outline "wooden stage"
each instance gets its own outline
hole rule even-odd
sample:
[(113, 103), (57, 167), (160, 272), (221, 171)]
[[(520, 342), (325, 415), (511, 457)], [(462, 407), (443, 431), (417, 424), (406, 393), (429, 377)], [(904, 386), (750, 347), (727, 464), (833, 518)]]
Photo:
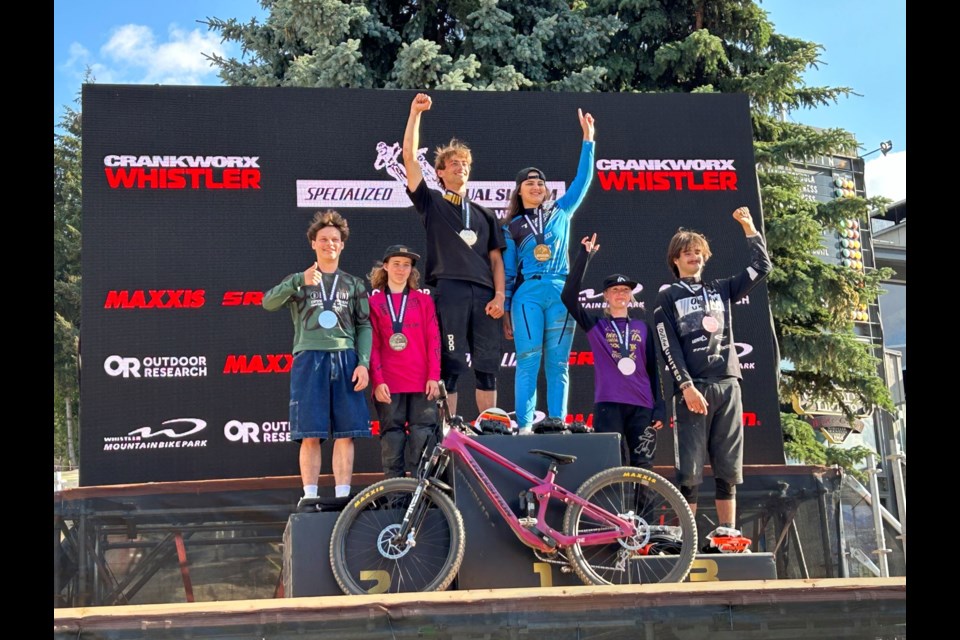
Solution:
[(665, 585), (614, 587), (577, 586), (542, 589), (506, 589), (370, 596), (345, 596), (66, 608), (54, 609), (54, 638), (123, 639), (235, 638), (275, 640), (313, 638), (429, 638), (437, 640), (544, 638), (551, 640), (582, 639), (709, 640), (844, 638), (898, 640), (906, 638), (906, 578), (824, 579), (685, 583)]

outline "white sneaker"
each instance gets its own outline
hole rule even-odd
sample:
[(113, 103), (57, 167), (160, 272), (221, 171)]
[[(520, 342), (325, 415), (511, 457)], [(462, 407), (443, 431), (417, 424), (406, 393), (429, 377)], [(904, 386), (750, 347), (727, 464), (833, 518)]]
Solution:
[(524, 427), (520, 427), (517, 432), (517, 435), (525, 436), (528, 435), (533, 435), (534, 431), (532, 426), (526, 426)]

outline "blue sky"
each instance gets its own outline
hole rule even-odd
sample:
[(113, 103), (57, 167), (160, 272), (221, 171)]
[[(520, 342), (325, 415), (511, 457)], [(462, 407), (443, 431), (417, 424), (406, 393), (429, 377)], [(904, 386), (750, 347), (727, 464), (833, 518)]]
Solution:
[[(761, 0), (760, 7), (766, 10), (779, 33), (816, 42), (824, 47), (821, 57), (823, 64), (806, 75), (808, 85), (849, 86), (859, 95), (840, 100), (838, 104), (789, 115), (793, 121), (820, 127), (839, 127), (855, 133), (864, 154), (878, 148), (881, 141), (892, 140), (894, 150), (885, 156), (878, 152), (867, 156), (867, 195), (884, 195), (896, 201), (906, 197), (906, 0)], [(138, 0), (54, 0), (54, 122), (78, 94), (85, 67), (90, 66), (97, 83), (220, 84), (219, 78), (201, 53), (239, 56), (239, 48), (221, 44), (216, 34), (197, 22), (207, 17), (236, 18), (245, 21), (264, 14), (257, 0), (167, 0), (161, 3)]]

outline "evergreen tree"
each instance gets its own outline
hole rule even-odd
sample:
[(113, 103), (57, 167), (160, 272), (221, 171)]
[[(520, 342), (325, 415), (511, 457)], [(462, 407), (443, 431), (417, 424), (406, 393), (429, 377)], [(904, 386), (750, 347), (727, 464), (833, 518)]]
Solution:
[(788, 365), (781, 376), (780, 396), (785, 405), (793, 394), (845, 403), (844, 392), (851, 392), (865, 405), (893, 409), (889, 394), (878, 374), (878, 359), (852, 335), (851, 312), (858, 303), (875, 301), (883, 272), (859, 273), (824, 262), (813, 255), (825, 230), (839, 228), (845, 218), (866, 219), (881, 202), (854, 198), (819, 205), (802, 199), (799, 182), (783, 169), (793, 159), (855, 151), (858, 145), (851, 134), (840, 129), (821, 130), (787, 121), (788, 114), (834, 102), (852, 93), (851, 88), (807, 86), (802, 74), (820, 63), (821, 45), (776, 33), (768, 15), (756, 2), (735, 0), (612, 0), (561, 2), (553, 0), (456, 0), (452, 2), (389, 0), (346, 2), (339, 0), (262, 0), (269, 14), (264, 23), (208, 18), (207, 26), (243, 46), (243, 60), (213, 58), (226, 84), (269, 86), (374, 87), (419, 89), (548, 90), (635, 92), (740, 92), (750, 96), (756, 158), (759, 164), (766, 234), (775, 269), (768, 282), (776, 335)]
[[(74, 455), (79, 422), (79, 355), (81, 276), (80, 252), (81, 248), (81, 113), (68, 106), (54, 131), (54, 308), (53, 319), (54, 343), (54, 460), (75, 463)], [(72, 443), (67, 439), (66, 403), (71, 404), (71, 413), (73, 418)]]

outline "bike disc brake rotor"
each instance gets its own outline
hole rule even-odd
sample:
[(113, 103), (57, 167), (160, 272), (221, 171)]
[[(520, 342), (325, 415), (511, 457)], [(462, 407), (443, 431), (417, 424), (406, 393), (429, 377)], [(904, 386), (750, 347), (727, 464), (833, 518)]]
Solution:
[(650, 536), (650, 528), (646, 521), (638, 515), (632, 512), (625, 514), (620, 514), (620, 518), (630, 522), (634, 525), (636, 532), (635, 536), (618, 539), (618, 543), (627, 550), (631, 552), (639, 550), (649, 542)]
[(389, 525), (382, 530), (378, 536), (377, 547), (380, 554), (384, 557), (390, 559), (397, 559), (402, 557), (409, 553), (413, 545), (406, 543), (398, 544), (394, 541), (401, 526), (399, 523)]

